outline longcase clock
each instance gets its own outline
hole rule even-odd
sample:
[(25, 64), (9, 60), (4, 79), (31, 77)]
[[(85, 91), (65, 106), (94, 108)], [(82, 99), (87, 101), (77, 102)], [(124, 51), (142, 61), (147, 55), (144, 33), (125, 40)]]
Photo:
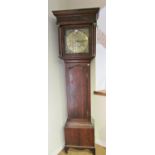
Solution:
[(65, 151), (67, 152), (69, 148), (86, 149), (90, 149), (93, 153), (95, 155), (94, 130), (94, 126), (91, 121), (91, 107), (90, 84), (90, 65), (91, 59), (95, 57), (96, 49), (96, 25), (98, 14), (99, 8), (91, 8), (87, 9), (65, 10), (57, 11), (53, 11), (53, 13), (56, 17), (58, 26), (59, 46), (59, 57), (64, 60), (65, 66), (66, 91), (67, 97), (67, 103), (68, 117), (64, 128), (65, 138)]

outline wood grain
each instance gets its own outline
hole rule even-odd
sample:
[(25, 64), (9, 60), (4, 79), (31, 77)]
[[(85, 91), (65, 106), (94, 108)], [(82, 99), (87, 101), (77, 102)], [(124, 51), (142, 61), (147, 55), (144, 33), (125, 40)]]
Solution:
[(68, 118), (81, 118), (85, 119), (86, 118), (90, 120), (90, 99), (89, 95), (90, 87), (90, 64), (88, 63), (66, 63), (66, 74), (67, 92), (67, 98), (68, 114)]

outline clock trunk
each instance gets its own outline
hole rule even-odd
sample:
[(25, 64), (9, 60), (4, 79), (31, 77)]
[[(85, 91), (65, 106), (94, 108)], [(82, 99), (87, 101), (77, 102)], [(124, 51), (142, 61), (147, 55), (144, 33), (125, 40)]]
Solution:
[(66, 65), (66, 74), (67, 92), (67, 99), (68, 119), (85, 119), (90, 120), (90, 80), (90, 63), (89, 61), (87, 62), (82, 62), (84, 63), (78, 62), (67, 62)]

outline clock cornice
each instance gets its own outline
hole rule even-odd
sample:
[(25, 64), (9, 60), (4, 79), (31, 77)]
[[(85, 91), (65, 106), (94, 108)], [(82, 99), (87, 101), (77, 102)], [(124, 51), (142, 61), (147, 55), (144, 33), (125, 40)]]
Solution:
[(98, 16), (99, 8), (89, 8), (85, 9), (80, 9), (64, 10), (56, 11), (52, 11), (53, 13), (57, 18), (57, 24), (60, 25), (74, 24), (95, 23), (97, 22)]

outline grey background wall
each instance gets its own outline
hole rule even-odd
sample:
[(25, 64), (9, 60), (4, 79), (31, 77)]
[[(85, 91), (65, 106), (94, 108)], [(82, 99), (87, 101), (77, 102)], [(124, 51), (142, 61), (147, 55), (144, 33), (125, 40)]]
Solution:
[(49, 150), (50, 154), (54, 154), (50, 152), (52, 152), (59, 148), (59, 147), (64, 145), (63, 132), (63, 127), (67, 116), (66, 109), (66, 100), (65, 89), (64, 72), (63, 61), (59, 59), (58, 58), (58, 44), (57, 39), (58, 41), (57, 34), (57, 30), (55, 26), (55, 21), (54, 19), (50, 19), (49, 22), (49, 53), (48, 58), (49, 56), (48, 65), (48, 85), (49, 83), (48, 90), (48, 98), (49, 104), (48, 109), (49, 119), (49, 133), (48, 131), (49, 137)]
[(49, 10), (48, 31), (48, 51), (49, 49), (48, 56), (48, 126), (48, 149), (49, 155), (55, 155), (61, 150), (64, 145), (63, 127), (67, 117), (66, 102), (65, 85), (64, 74), (64, 67), (63, 62), (62, 60), (58, 58), (58, 36), (55, 17), (54, 19), (51, 12), (52, 10), (63, 9), (65, 8), (65, 1), (61, 0), (50, 0), (49, 3)]

